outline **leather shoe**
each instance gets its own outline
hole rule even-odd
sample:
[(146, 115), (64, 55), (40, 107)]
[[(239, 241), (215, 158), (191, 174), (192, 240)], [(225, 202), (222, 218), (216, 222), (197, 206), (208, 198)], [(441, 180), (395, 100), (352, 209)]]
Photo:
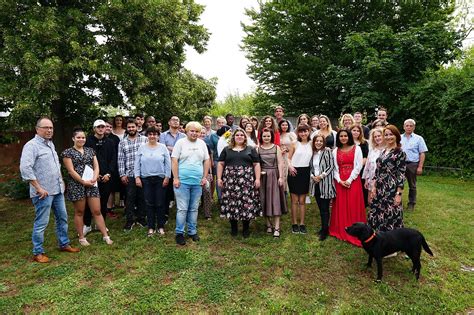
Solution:
[(39, 255), (34, 255), (33, 260), (34, 261), (40, 263), (47, 263), (49, 262), (49, 258), (46, 255), (42, 254), (37, 254)]
[(72, 253), (76, 253), (80, 251), (80, 249), (78, 248), (74, 248), (69, 245), (66, 246), (61, 248), (60, 247), (60, 251)]

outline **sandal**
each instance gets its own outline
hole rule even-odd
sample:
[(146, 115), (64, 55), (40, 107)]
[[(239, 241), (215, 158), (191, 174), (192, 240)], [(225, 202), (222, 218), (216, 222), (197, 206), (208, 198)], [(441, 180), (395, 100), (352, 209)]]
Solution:
[(106, 243), (108, 245), (112, 245), (113, 243), (113, 242), (110, 238), (109, 236), (105, 236), (107, 237), (103, 237), (103, 239)]
[(280, 229), (276, 229), (275, 227), (273, 235), (274, 238), (279, 238), (280, 236)]
[(90, 246), (90, 244), (87, 240), (86, 238), (79, 238), (79, 240), (78, 240), (82, 247), (83, 246)]
[(271, 225), (267, 225), (266, 233), (270, 234), (273, 233), (273, 226)]
[(147, 234), (147, 237), (152, 237), (155, 233), (155, 231), (153, 230), (149, 230)]

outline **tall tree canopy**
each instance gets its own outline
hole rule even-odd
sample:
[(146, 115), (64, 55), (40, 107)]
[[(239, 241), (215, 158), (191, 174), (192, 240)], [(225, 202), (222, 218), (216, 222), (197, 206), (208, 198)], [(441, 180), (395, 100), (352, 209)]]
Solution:
[(134, 107), (139, 110), (161, 115), (165, 118), (172, 112), (179, 114), (191, 107), (199, 106), (210, 107), (215, 97), (215, 82), (205, 80), (182, 68), (185, 57), (185, 44), (200, 52), (204, 52), (209, 33), (198, 21), (204, 7), (191, 0), (137, 0), (133, 1), (117, 0), (74, 0), (21, 0), (17, 1), (0, 1), (0, 110), (11, 110), (11, 118), (22, 124), (31, 124), (31, 119), (41, 114), (52, 115), (60, 132), (66, 124), (81, 122), (99, 114), (101, 105), (109, 105), (126, 108)]
[(405, 84), (419, 80), (422, 73), (427, 69), (437, 69), (440, 64), (454, 59), (459, 43), (459, 35), (447, 25), (454, 7), (453, 1), (337, 1), (259, 1), (259, 8), (246, 11), (252, 22), (243, 26), (246, 33), (243, 45), (252, 64), (248, 70), (251, 77), (258, 83), (261, 102), (283, 104), (289, 113), (323, 113), (335, 116), (346, 110), (371, 110), (381, 103), (391, 106), (398, 102), (401, 94), (407, 92)]

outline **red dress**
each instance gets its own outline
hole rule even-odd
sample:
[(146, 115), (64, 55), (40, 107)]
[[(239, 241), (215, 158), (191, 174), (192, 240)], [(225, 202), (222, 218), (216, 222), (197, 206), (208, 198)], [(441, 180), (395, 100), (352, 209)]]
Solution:
[[(333, 201), (333, 204), (329, 229), (329, 234), (337, 238), (348, 242), (354, 245), (361, 247), (360, 241), (356, 238), (346, 233), (345, 228), (356, 222), (367, 222), (366, 217), (362, 186), (360, 176), (358, 176), (351, 184), (349, 189), (336, 182), (336, 196)], [(354, 144), (353, 149), (347, 152), (342, 152), (339, 148), (337, 151), (337, 162), (341, 181), (344, 181), (348, 179), (354, 167), (354, 158), (356, 147)]]

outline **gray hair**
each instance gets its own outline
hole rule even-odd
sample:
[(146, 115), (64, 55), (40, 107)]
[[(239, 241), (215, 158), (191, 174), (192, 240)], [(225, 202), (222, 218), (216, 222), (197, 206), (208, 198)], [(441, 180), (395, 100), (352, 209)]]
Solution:
[(404, 121), (404, 125), (408, 123), (412, 123), (415, 127), (416, 125), (416, 124), (415, 120), (411, 119), (407, 119)]

